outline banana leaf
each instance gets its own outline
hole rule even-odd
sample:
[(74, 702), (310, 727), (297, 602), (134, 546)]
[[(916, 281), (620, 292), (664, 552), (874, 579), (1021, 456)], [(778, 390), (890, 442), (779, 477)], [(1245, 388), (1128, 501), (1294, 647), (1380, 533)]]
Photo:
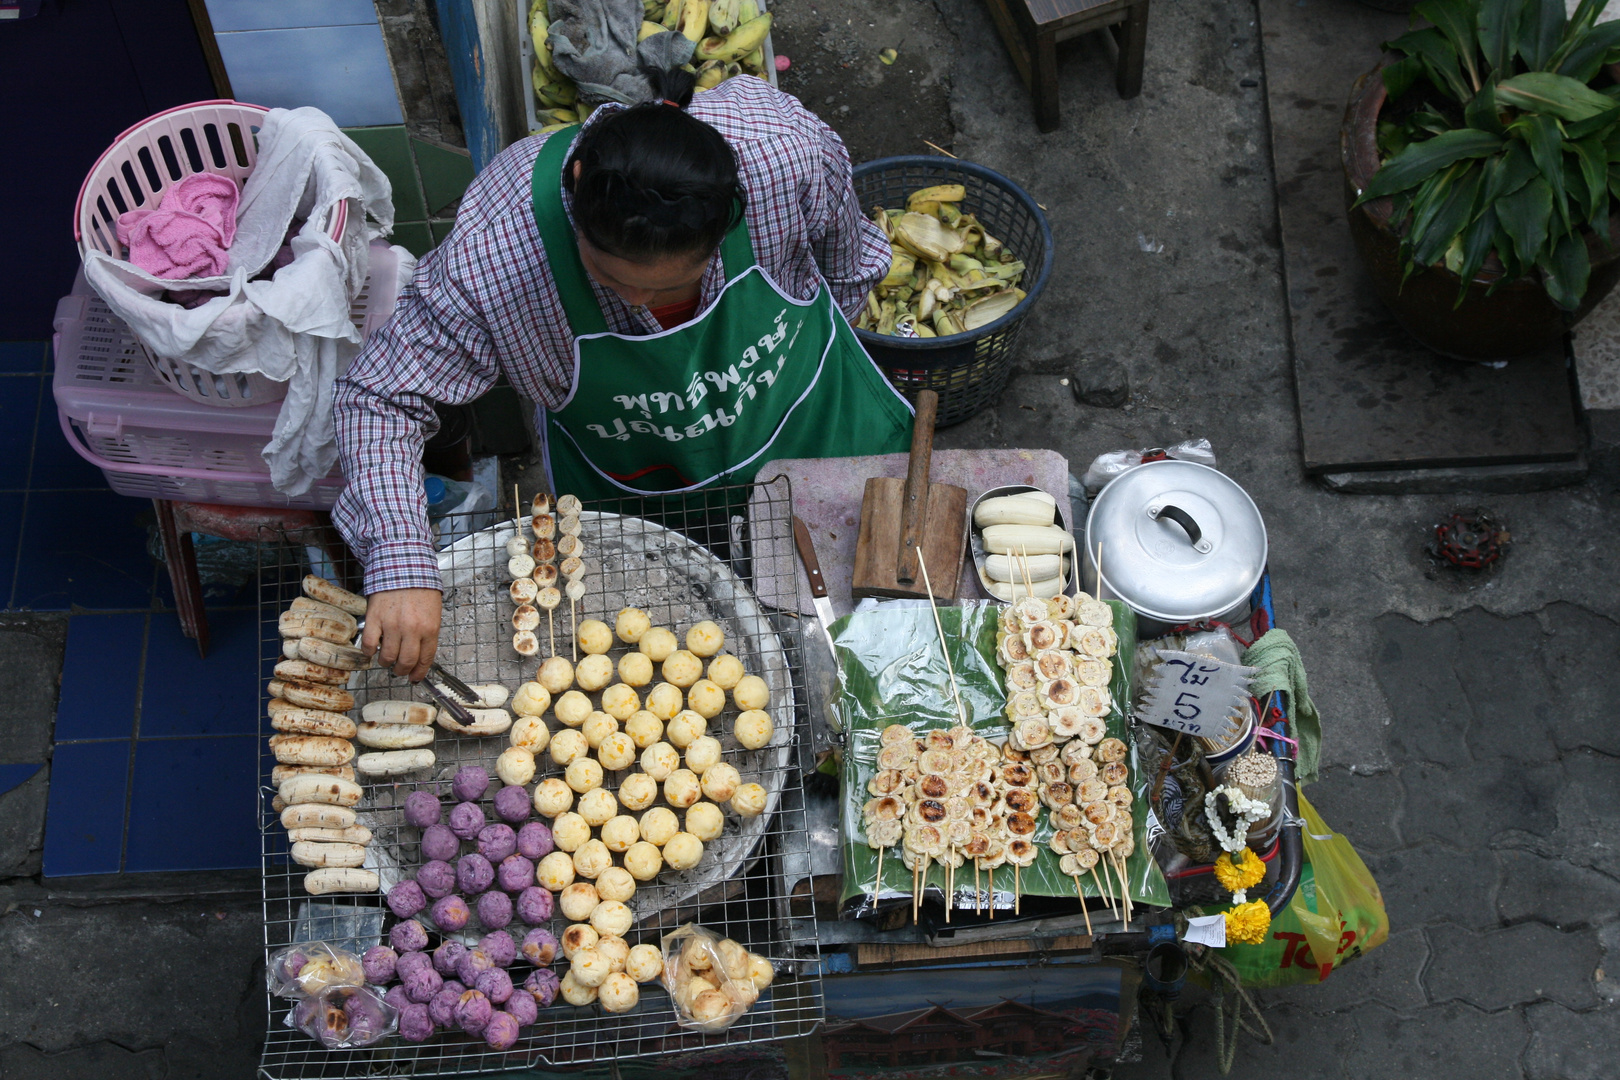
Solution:
[[(1001, 605), (988, 601), (972, 601), (937, 609), (949, 648), (951, 671), (947, 671), (932, 614), (926, 604), (885, 603), (840, 619), (831, 628), (838, 654), (842, 691), (838, 708), (847, 740), (841, 766), (841, 838), (844, 867), (841, 907), (858, 896), (868, 898), (859, 908), (867, 911), (877, 891), (877, 851), (866, 845), (861, 812), (868, 798), (867, 784), (875, 773), (881, 731), (890, 724), (903, 723), (918, 735), (959, 723), (951, 675), (970, 726), (985, 737), (1002, 743), (1009, 729), (1003, 710), (1008, 696), (996, 657), (996, 633)], [(1169, 906), (1168, 887), (1147, 845), (1145, 785), (1125, 716), (1131, 697), (1130, 673), (1136, 645), (1136, 619), (1126, 606), (1110, 600), (1119, 641), (1110, 693), (1114, 706), (1107, 719), (1108, 735), (1122, 739), (1130, 749), (1130, 785), (1137, 798), (1133, 811), (1136, 850), (1125, 863), (1133, 902)], [(1020, 871), (1020, 890), (1027, 896), (1074, 897), (1076, 883), (1059, 870), (1059, 857), (1046, 846), (1054, 831), (1043, 806), (1034, 840), (1040, 849), (1033, 865)], [(881, 895), (887, 899), (909, 898), (913, 880), (896, 847), (884, 853)], [(970, 859), (955, 871), (958, 908), (972, 909), (973, 866)], [(1009, 864), (996, 873), (996, 907), (1012, 908), (1013, 870)], [(926, 886), (937, 898), (944, 897), (945, 869), (936, 864), (927, 871)], [(1080, 880), (1084, 896), (1101, 895), (1089, 874)]]

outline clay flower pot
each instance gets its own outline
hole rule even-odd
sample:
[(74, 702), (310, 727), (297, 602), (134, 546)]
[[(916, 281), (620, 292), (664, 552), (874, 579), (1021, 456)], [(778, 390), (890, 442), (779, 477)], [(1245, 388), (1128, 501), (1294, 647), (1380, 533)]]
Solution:
[(1399, 253), (1400, 233), (1390, 227), (1391, 199), (1385, 198), (1355, 207), (1355, 200), (1381, 165), (1375, 137), (1378, 119), (1386, 100), (1382, 61), (1354, 83), (1340, 134), (1347, 214), (1355, 245), (1380, 297), (1407, 331), (1435, 352), (1465, 360), (1502, 360), (1538, 353), (1557, 343), (1565, 332), (1593, 309), (1620, 282), (1620, 213), (1611, 214), (1610, 247), (1605, 248), (1594, 233), (1586, 236), (1591, 265), (1588, 288), (1577, 311), (1567, 313), (1554, 304), (1533, 274), (1486, 293), (1502, 276), (1502, 267), (1494, 253), (1470, 284), (1461, 306), (1456, 304), (1461, 278), (1441, 265), (1414, 272), (1403, 285)]

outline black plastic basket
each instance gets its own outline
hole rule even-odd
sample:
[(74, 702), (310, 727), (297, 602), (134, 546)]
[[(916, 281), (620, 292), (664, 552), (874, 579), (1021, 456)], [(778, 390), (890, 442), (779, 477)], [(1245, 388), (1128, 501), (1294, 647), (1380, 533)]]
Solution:
[(1008, 178), (983, 166), (946, 157), (921, 155), (884, 158), (858, 165), (853, 171), (854, 187), (861, 207), (869, 213), (876, 207), (902, 208), (910, 192), (940, 183), (962, 183), (967, 191), (961, 208), (974, 214), (987, 232), (1003, 241), (1005, 248), (1027, 265), (1021, 286), (1028, 295), (1003, 317), (970, 332), (938, 338), (903, 338), (856, 329), (860, 341), (895, 386), (908, 395), (927, 388), (939, 394), (938, 426), (964, 421), (995, 401), (1004, 387), (1011, 369), (1011, 355), (1021, 324), (1041, 294), (1050, 275), (1054, 246), (1051, 230), (1043, 212), (1032, 197)]

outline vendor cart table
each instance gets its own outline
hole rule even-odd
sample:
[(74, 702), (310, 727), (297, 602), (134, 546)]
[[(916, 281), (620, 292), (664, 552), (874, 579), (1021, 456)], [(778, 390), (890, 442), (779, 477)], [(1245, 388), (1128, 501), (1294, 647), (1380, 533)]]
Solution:
[(1112, 35), (1117, 48), (1116, 85), (1120, 97), (1130, 99), (1140, 94), (1143, 76), (1149, 0), (986, 0), (998, 29), (1033, 100), (1038, 130), (1046, 133), (1060, 126), (1056, 44), (1087, 32), (1106, 28)]

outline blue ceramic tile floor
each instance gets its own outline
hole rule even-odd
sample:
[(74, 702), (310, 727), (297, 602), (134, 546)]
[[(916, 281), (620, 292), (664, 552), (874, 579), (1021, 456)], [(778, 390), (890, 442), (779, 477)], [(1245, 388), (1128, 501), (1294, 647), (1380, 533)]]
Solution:
[(80, 614), (70, 619), (64, 657), (64, 665), (55, 726), (56, 742), (130, 738), (135, 730), (142, 661), (148, 622), (153, 617), (146, 613), (123, 613), (115, 614)]
[(46, 346), (44, 341), (9, 341), (0, 343), (0, 373), (38, 373), (45, 369)]
[[(257, 737), (141, 739), (136, 743), (124, 868), (128, 872), (232, 869), (259, 865), (260, 839), (256, 821)], [(196, 819), (199, 813), (206, 815), (206, 827), (192, 831), (182, 839), (176, 833), (176, 823)]]
[[(140, 732), (142, 739), (206, 735), (256, 736), (258, 731), (258, 623), (255, 609), (209, 611), (211, 643), (207, 659), (199, 658), (196, 642), (182, 635), (177, 618), (166, 613), (152, 616), (146, 653), (146, 670), (150, 676), (143, 685)], [(175, 687), (186, 688), (177, 695)]]
[(122, 740), (56, 744), (48, 794), (43, 860), (44, 874), (51, 877), (117, 873), (121, 870), (131, 740)]

